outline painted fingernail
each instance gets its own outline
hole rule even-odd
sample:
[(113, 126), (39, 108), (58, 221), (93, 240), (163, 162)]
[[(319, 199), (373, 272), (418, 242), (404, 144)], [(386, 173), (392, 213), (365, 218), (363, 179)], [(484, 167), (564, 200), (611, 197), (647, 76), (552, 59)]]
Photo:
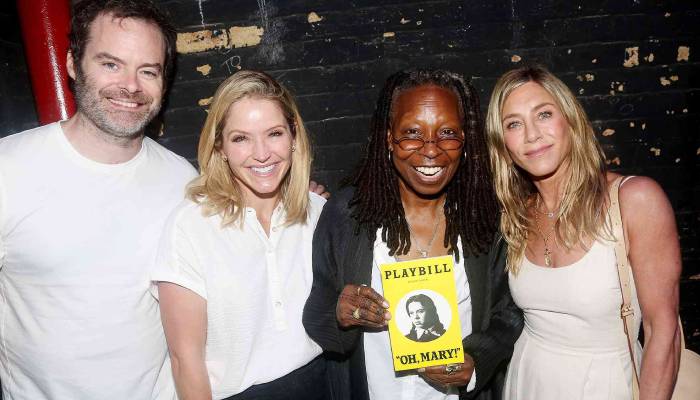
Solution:
[(384, 308), (389, 308), (389, 303), (386, 301), (385, 300), (382, 304)]
[(423, 373), (425, 372), (425, 368), (418, 368), (417, 371), (419, 373)]

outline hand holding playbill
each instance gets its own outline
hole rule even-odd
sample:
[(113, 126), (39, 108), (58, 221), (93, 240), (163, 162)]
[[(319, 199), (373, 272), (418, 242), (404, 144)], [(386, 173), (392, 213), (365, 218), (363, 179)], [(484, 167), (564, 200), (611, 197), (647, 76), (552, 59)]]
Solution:
[(370, 287), (363, 285), (348, 284), (343, 289), (340, 295), (336, 308), (336, 317), (341, 328), (348, 328), (354, 326), (364, 326), (374, 328), (380, 328), (386, 326), (387, 322), (392, 317), (388, 310), (389, 306), (385, 299)]
[(450, 255), (441, 257), (425, 258), (381, 265), (383, 292), (390, 305), (389, 311), (393, 317), (388, 324), (395, 371), (407, 370), (439, 365), (460, 364), (464, 362), (461, 328), (457, 307), (457, 300), (453, 267), (453, 259)]

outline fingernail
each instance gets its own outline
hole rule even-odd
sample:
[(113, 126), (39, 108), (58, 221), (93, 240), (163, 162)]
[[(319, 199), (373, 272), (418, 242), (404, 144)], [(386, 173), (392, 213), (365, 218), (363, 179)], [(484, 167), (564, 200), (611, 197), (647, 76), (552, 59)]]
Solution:
[(417, 371), (418, 373), (422, 373), (425, 372), (425, 368), (418, 368)]
[(390, 320), (391, 318), (391, 314), (389, 312), (385, 312), (384, 314), (384, 318), (387, 320)]
[(382, 304), (384, 308), (389, 308), (389, 303), (386, 301), (385, 300)]

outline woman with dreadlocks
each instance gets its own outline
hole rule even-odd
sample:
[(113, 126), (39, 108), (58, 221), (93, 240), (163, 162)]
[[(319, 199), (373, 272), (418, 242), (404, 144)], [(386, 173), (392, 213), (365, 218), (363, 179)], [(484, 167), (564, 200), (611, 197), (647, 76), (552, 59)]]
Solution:
[[(444, 71), (413, 70), (396, 73), (388, 79), (380, 95), (374, 114), (366, 155), (347, 187), (338, 192), (324, 208), (314, 236), (313, 251), (314, 282), (304, 310), (303, 321), (307, 332), (324, 350), (342, 355), (334, 384), (342, 398), (363, 399), (455, 399), (469, 396), (484, 400), (500, 398), (500, 379), (491, 379), (496, 375), (502, 376), (502, 368), (522, 327), (522, 317), (509, 296), (501, 241), (495, 241), (498, 207), (491, 185), (486, 147), (476, 91), (457, 74)], [(386, 322), (392, 318), (382, 294), (379, 265), (400, 260), (447, 255), (454, 256), (457, 297), (466, 361), (458, 365), (429, 367), (410, 373), (394, 373)]]

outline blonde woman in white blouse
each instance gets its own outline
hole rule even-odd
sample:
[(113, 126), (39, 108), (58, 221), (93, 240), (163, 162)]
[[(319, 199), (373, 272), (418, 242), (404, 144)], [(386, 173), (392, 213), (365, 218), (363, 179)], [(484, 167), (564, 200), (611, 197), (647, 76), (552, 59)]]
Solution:
[(180, 400), (273, 398), (278, 399), (325, 399), (329, 397), (321, 348), (308, 337), (302, 325), (302, 310), (312, 284), (311, 247), (313, 231), (325, 200), (316, 194), (308, 192), (311, 158), (308, 136), (293, 99), (288, 91), (267, 74), (253, 71), (239, 71), (220, 85), (215, 95), (200, 138), (197, 156), (202, 174), (188, 186), (187, 199), (172, 215), (162, 239), (154, 279), (157, 283), (163, 324), (171, 356), (173, 374)]

